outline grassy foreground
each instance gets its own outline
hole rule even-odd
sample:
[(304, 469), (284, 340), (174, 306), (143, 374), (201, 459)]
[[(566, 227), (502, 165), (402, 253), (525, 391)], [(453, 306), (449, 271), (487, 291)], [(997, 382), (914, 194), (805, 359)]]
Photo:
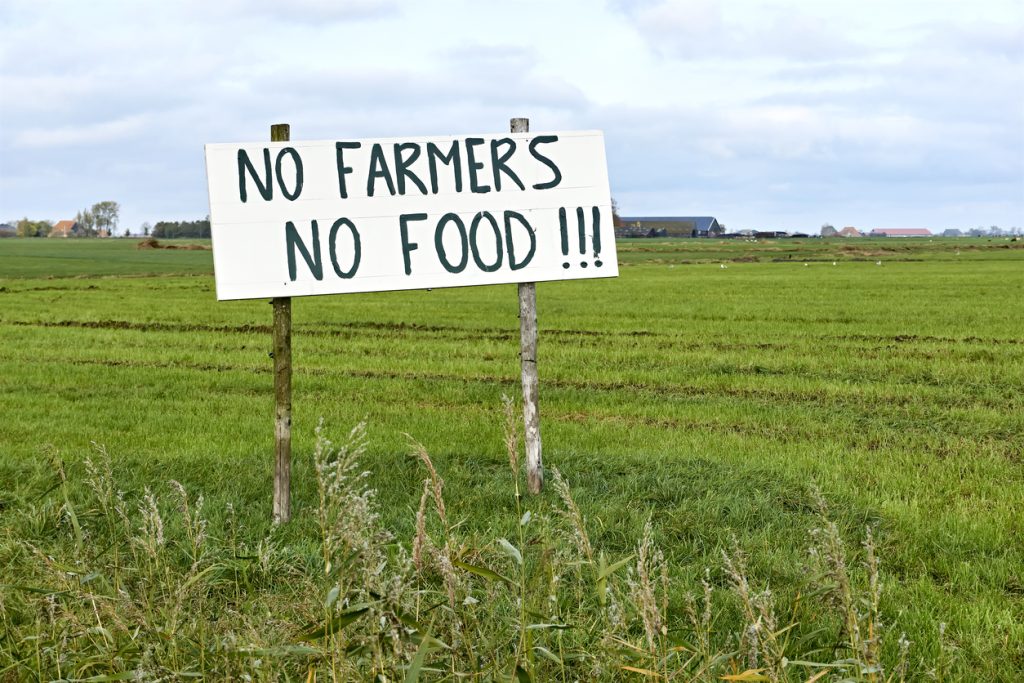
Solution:
[[(0, 678), (183, 677), (291, 679), (368, 677), (495, 680), (513, 675), (541, 680), (664, 678), (692, 680), (901, 680), (1016, 680), (1024, 667), (1024, 252), (1019, 241), (822, 240), (739, 243), (638, 240), (620, 244), (620, 279), (538, 285), (542, 424), (545, 461), (568, 480), (537, 499), (515, 497), (500, 397), (519, 393), (515, 286), (299, 299), (295, 303), (293, 524), (275, 531), (269, 524), (272, 403), (267, 302), (215, 302), (209, 251), (136, 251), (131, 241), (0, 240)], [(346, 445), (350, 427), (365, 420), (366, 433), (335, 456), (325, 437)]]

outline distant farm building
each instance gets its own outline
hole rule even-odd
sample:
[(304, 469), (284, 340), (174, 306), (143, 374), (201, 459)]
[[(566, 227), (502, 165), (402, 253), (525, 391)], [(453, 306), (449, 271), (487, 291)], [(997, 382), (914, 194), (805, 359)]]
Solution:
[(64, 238), (81, 236), (84, 232), (79, 223), (69, 220), (61, 220), (55, 224), (49, 234), (50, 238)]
[(715, 217), (621, 217), (621, 226), (615, 229), (616, 237), (679, 237), (683, 238), (706, 237), (717, 237), (725, 232)]
[(843, 237), (861, 237), (864, 235), (854, 227), (848, 226), (842, 229), (838, 232), (838, 236)]
[(883, 228), (879, 229), (873, 229), (870, 234), (871, 237), (931, 237), (932, 233), (928, 229), (918, 228)]
[(0, 225), (0, 238), (7, 237), (12, 237), (16, 236), (17, 232), (16, 227), (5, 223)]

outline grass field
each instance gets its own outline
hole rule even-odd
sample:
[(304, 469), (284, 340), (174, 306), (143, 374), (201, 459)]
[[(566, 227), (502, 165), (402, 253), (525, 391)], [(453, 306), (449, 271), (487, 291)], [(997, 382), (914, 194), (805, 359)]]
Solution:
[[(297, 299), (294, 313), (294, 522), (271, 531), (272, 389), (268, 302), (215, 302), (210, 251), (136, 250), (134, 240), (55, 241), (0, 239), (0, 473), (0, 678), (78, 678), (129, 671), (307, 679), (310, 671), (385, 671), (340, 634), (299, 642), (304, 628), (341, 608), (376, 579), (343, 581), (330, 571), (313, 455), (317, 420), (335, 442), (365, 418), (367, 445), (359, 461), (376, 493), (380, 525), (398, 540), (379, 544), (392, 554), (412, 548), (426, 472), (406, 436), (421, 442), (444, 481), (445, 514), (426, 523), (438, 556), (511, 577), (519, 593), (497, 594), (504, 581), (460, 571), (451, 610), (419, 613), (402, 671), (438, 681), (466, 671), (454, 624), (492, 639), (478, 664), (479, 681), (518, 669), (535, 680), (670, 678), (712, 680), (749, 669), (790, 680), (886, 680), (898, 667), (901, 632), (910, 642), (908, 680), (1020, 680), (1024, 665), (1024, 242), (1001, 240), (785, 240), (751, 243), (698, 240), (619, 242), (619, 279), (538, 284), (540, 396), (545, 465), (565, 475), (594, 547), (611, 561), (636, 556), (612, 575), (623, 603), (614, 649), (598, 603), (582, 594), (584, 557), (571, 558), (573, 519), (550, 483), (541, 499), (515, 499), (502, 427), (502, 395), (518, 396), (518, 325), (515, 286)], [(771, 663), (773, 646), (792, 660), (830, 663), (848, 659), (853, 628), (825, 604), (842, 599), (834, 575), (807, 553), (824, 521), (813, 500), (818, 487), (848, 551), (844, 566), (863, 599), (845, 611), (871, 616), (871, 571), (861, 544), (870, 525), (880, 565), (878, 625), (885, 679), (870, 670)], [(210, 569), (187, 552), (188, 520), (167, 524), (178, 554), (146, 551), (147, 486), (166, 520), (174, 515), (172, 479), (205, 500)], [(770, 587), (782, 635), (764, 640), (753, 659), (746, 637), (769, 621), (745, 613), (743, 593), (722, 554), (733, 555), (733, 537), (745, 555), (750, 586)], [(654, 542), (666, 556), (670, 586), (658, 616), (666, 629), (651, 639), (641, 580), (653, 561), (641, 542), (649, 518)], [(130, 514), (125, 539), (116, 534), (117, 518), (89, 485), (85, 457), (98, 458), (94, 443), (104, 446)], [(702, 595), (705, 569), (716, 611), (705, 631), (688, 616), (686, 594)], [(455, 580), (439, 569), (435, 581), (417, 578), (416, 604), (445, 593)], [(123, 593), (139, 614), (121, 621), (101, 607)], [(591, 661), (599, 645), (621, 659), (612, 668)], [(566, 595), (547, 602), (559, 575), (563, 568)], [(497, 539), (507, 539), (526, 559), (521, 563)]]

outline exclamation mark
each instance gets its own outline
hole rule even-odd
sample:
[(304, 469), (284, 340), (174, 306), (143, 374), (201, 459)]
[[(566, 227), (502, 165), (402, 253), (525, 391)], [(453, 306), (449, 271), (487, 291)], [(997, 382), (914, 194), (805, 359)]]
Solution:
[(595, 263), (595, 267), (602, 267), (602, 262), (600, 259), (601, 243), (600, 220), (600, 210), (598, 206), (592, 207), (593, 237), (593, 244)]
[[(578, 231), (579, 251), (581, 255), (585, 257), (586, 253), (586, 238), (584, 212), (583, 207), (577, 207), (576, 211), (578, 227)], [(586, 268), (589, 264), (585, 261), (581, 261), (579, 265), (583, 268)]]
[[(560, 234), (561, 240), (561, 249), (564, 257), (568, 258), (569, 251), (568, 238), (568, 232), (566, 210), (563, 206), (559, 211)], [(571, 264), (567, 261), (563, 263), (563, 268), (568, 269)]]

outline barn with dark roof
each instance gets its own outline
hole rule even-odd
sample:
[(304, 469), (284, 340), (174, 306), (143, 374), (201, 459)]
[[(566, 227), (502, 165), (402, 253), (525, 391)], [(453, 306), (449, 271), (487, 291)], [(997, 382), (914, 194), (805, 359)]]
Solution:
[(697, 217), (621, 217), (621, 227), (616, 227), (616, 237), (714, 237), (724, 233), (724, 229), (719, 223), (715, 217), (705, 216)]

